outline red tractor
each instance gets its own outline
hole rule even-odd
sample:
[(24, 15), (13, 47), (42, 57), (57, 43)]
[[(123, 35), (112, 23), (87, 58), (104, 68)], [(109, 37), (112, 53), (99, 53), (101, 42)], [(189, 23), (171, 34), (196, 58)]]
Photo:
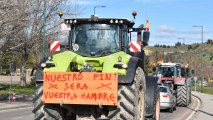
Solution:
[(189, 69), (185, 67), (182, 66), (184, 65), (177, 63), (161, 63), (157, 68), (157, 77), (159, 77), (158, 82), (158, 84), (164, 85), (168, 85), (173, 91), (176, 96), (177, 102), (177, 106), (181, 106), (185, 107), (188, 106), (191, 101), (191, 85), (189, 73)]

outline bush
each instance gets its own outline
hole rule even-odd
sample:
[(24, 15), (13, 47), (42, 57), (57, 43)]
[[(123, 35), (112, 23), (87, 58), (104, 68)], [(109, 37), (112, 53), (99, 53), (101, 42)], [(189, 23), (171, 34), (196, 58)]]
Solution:
[(191, 50), (192, 48), (192, 46), (190, 45), (188, 45), (188, 50)]

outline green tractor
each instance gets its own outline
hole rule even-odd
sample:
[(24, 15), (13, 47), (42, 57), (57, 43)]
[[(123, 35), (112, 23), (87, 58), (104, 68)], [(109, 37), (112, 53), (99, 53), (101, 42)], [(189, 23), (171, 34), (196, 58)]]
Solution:
[[(143, 24), (137, 28), (133, 28), (134, 22), (126, 19), (114, 18), (99, 18), (94, 15), (89, 18), (65, 19), (63, 23), (68, 28), (69, 32), (68, 45), (67, 50), (43, 58), (37, 67), (36, 74), (36, 85), (33, 111), (35, 120), (45, 119), (50, 120), (139, 120), (150, 119), (159, 120), (160, 109), (159, 98), (159, 88), (157, 84), (157, 77), (145, 76), (144, 71), (145, 67), (144, 60), (144, 52), (143, 47), (148, 45), (149, 35), (148, 20), (145, 28)], [(132, 33), (137, 32), (137, 41), (135, 42), (131, 41)], [(136, 12), (133, 12), (133, 16), (136, 17)]]

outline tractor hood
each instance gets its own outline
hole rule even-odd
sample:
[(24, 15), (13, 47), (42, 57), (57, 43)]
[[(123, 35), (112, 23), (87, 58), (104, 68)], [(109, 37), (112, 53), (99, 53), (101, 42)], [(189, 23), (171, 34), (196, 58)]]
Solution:
[[(47, 65), (45, 65), (50, 67), (45, 67), (44, 71), (55, 72), (80, 72), (78, 71), (87, 72), (116, 72), (120, 75), (126, 75), (126, 70), (129, 60), (131, 57), (131, 56), (122, 51), (102, 57), (94, 57), (96, 58), (90, 57), (84, 57), (77, 54), (71, 51), (64, 51), (64, 52), (53, 55), (46, 63)], [(52, 65), (49, 65), (47, 64), (51, 64)]]

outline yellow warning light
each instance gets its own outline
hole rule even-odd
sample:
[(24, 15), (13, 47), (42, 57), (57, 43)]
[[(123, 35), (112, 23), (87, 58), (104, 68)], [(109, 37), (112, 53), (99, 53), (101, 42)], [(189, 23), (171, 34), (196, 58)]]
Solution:
[(132, 14), (135, 20), (135, 16), (137, 15), (137, 12), (135, 11), (133, 11)]
[(63, 12), (59, 12), (58, 14), (60, 17), (60, 19), (63, 15)]
[(147, 32), (149, 29), (149, 20), (146, 20), (146, 24), (145, 29)]
[(187, 64), (186, 63), (185, 68), (188, 68), (190, 66)]

